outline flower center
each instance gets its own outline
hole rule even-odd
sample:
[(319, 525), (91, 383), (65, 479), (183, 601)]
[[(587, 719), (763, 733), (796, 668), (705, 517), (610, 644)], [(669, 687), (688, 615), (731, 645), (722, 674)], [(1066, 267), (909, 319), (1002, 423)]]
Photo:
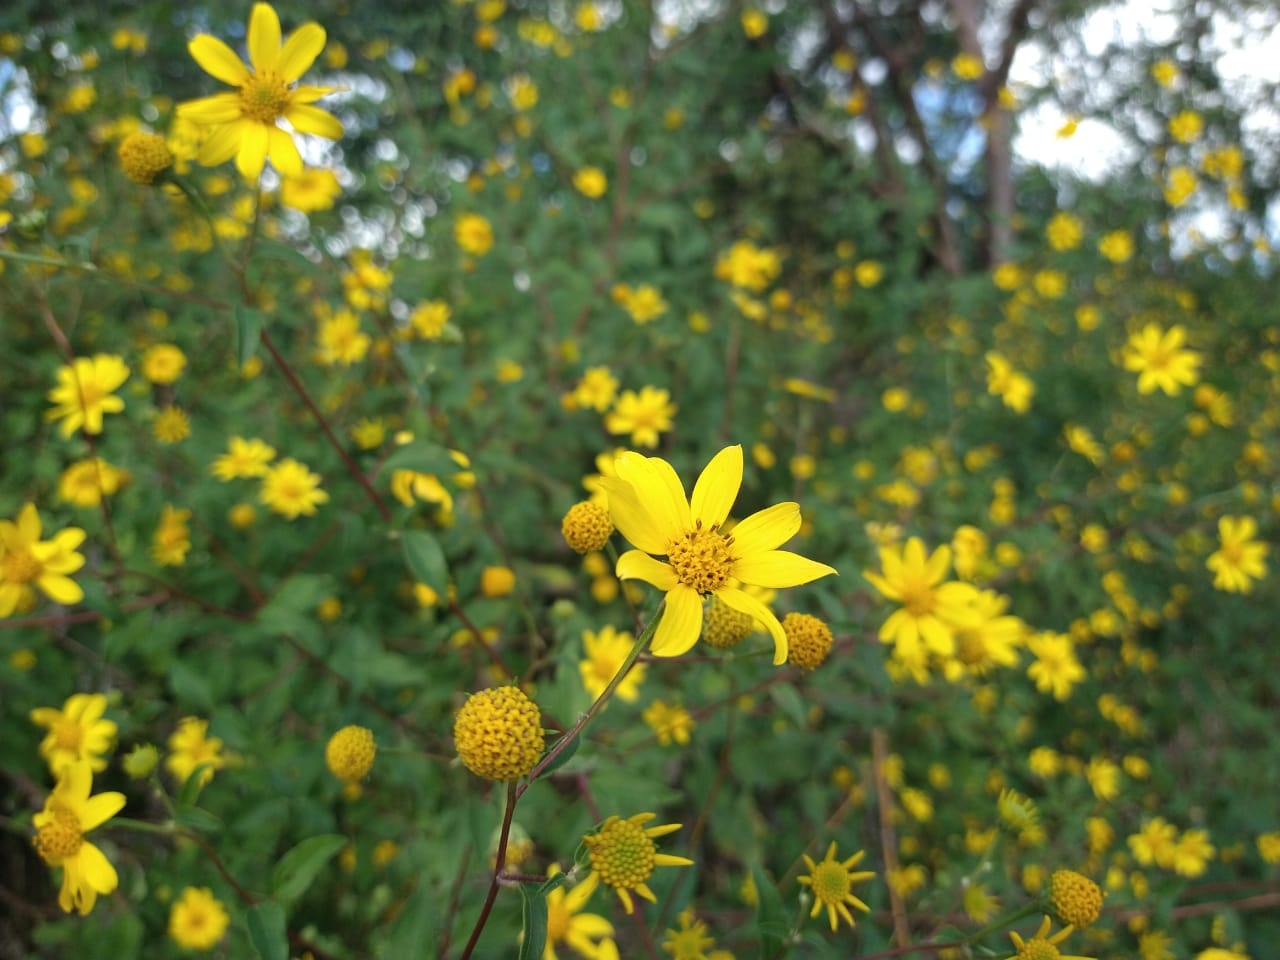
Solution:
[(986, 659), (986, 647), (980, 634), (976, 631), (961, 631), (956, 634), (957, 643), (956, 656), (961, 663), (971, 666), (981, 663)]
[(63, 750), (75, 751), (79, 749), (83, 738), (83, 728), (76, 722), (64, 720), (55, 724), (53, 728), (54, 738), (57, 748)]
[(27, 550), (9, 550), (0, 561), (0, 580), (12, 583), (23, 584), (27, 583), (38, 578), (42, 569), (41, 563)]
[(284, 110), (289, 105), (290, 91), (289, 86), (273, 73), (268, 72), (261, 75), (253, 74), (240, 87), (240, 104), (242, 114), (247, 118), (260, 123), (272, 125), (283, 116)]
[(935, 605), (935, 597), (932, 587), (926, 582), (919, 582), (905, 584), (901, 590), (901, 601), (904, 607), (911, 616), (917, 618), (925, 616), (932, 613)]
[(617, 888), (630, 889), (644, 883), (653, 871), (656, 849), (652, 840), (640, 826), (629, 821), (618, 820), (608, 825), (597, 835), (587, 840), (590, 851), (590, 862), (604, 883)]
[(83, 835), (79, 820), (72, 811), (58, 807), (50, 811), (52, 819), (39, 829), (34, 842), (37, 852), (50, 866), (56, 866), (77, 853), (83, 842)]
[(686, 533), (672, 542), (667, 551), (668, 562), (681, 582), (702, 594), (712, 593), (724, 585), (730, 575), (734, 559), (731, 551), (732, 539), (717, 532), (715, 528), (704, 529), (698, 520), (697, 528)]
[(1240, 566), (1244, 556), (1243, 544), (1235, 542), (1222, 545), (1221, 552), (1225, 560), (1232, 566)]
[(1061, 955), (1056, 946), (1041, 938), (1035, 938), (1023, 944), (1014, 960), (1060, 960)]
[(839, 863), (825, 862), (818, 865), (812, 874), (812, 889), (818, 900), (824, 903), (841, 903), (849, 893), (851, 884), (848, 870)]

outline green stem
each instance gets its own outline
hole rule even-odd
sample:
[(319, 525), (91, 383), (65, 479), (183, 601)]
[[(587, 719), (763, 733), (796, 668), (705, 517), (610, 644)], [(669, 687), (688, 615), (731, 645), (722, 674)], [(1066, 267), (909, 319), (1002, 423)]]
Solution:
[(113, 818), (108, 823), (109, 827), (129, 830), (135, 832), (169, 836), (183, 832), (181, 827), (173, 821), (157, 824), (126, 818)]

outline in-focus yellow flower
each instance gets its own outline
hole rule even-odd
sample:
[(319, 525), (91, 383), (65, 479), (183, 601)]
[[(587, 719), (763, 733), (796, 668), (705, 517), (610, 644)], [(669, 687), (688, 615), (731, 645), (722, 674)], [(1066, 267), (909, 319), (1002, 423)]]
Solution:
[(1025, 940), (1016, 932), (1011, 932), (1010, 936), (1018, 952), (1009, 960), (1095, 960), (1095, 958), (1080, 957), (1075, 955), (1069, 956), (1060, 953), (1057, 946), (1071, 934), (1075, 928), (1069, 925), (1051, 937), (1047, 936), (1051, 926), (1051, 919), (1046, 915), (1036, 934), (1029, 940)]
[[(598, 698), (622, 667), (636, 642), (629, 632), (618, 632), (611, 626), (604, 626), (598, 631), (583, 631), (582, 635), (585, 659), (579, 662), (581, 678), (585, 689), (593, 699)], [(614, 691), (621, 700), (633, 702), (639, 697), (639, 686), (643, 681), (647, 668), (646, 664), (636, 663)]]
[(179, 784), (183, 784), (199, 768), (203, 768), (199, 776), (199, 785), (204, 786), (212, 779), (215, 771), (224, 768), (228, 762), (222, 751), (223, 743), (221, 739), (206, 737), (209, 721), (193, 717), (187, 717), (182, 720), (178, 728), (170, 737), (168, 743), (170, 753), (164, 764)]
[(505, 685), (470, 694), (455, 718), (454, 729), (455, 746), (462, 762), (471, 772), (483, 778), (496, 781), (516, 780), (530, 772), (537, 763), (545, 744), (539, 707), (517, 686)]
[(1185, 347), (1186, 333), (1182, 326), (1174, 325), (1165, 332), (1155, 323), (1149, 323), (1130, 336), (1123, 351), (1123, 361), (1125, 369), (1139, 374), (1137, 387), (1140, 394), (1147, 395), (1159, 389), (1169, 396), (1177, 395), (1183, 386), (1193, 386), (1198, 381), (1201, 356), (1197, 351)]
[(187, 48), (198, 64), (213, 77), (239, 90), (179, 104), (177, 115), (211, 129), (196, 157), (202, 165), (215, 166), (234, 158), (241, 175), (256, 181), (268, 157), (282, 176), (295, 177), (303, 173), (303, 161), (291, 135), (277, 124), (283, 118), (298, 132), (336, 140), (344, 134), (342, 124), (330, 114), (312, 104), (334, 90), (296, 84), (325, 47), (326, 31), (316, 23), (304, 23), (282, 44), (280, 21), (273, 7), (266, 3), (255, 3), (250, 15), (246, 38), (251, 66), (246, 65), (223, 41), (204, 33), (192, 39)]
[(832, 841), (822, 861), (816, 862), (805, 853), (803, 857), (810, 874), (797, 879), (800, 884), (809, 887), (815, 899), (809, 917), (815, 917), (825, 908), (828, 914), (831, 930), (837, 929), (839, 919), (843, 919), (851, 927), (855, 926), (854, 919), (848, 908), (850, 904), (863, 912), (870, 912), (868, 905), (851, 893), (853, 883), (875, 877), (875, 872), (852, 870), (864, 858), (865, 851), (860, 851), (842, 861), (836, 859), (837, 842)]
[(171, 908), (168, 930), (170, 936), (181, 949), (207, 951), (213, 949), (223, 937), (230, 923), (229, 914), (221, 902), (216, 899), (209, 888), (186, 887)]
[(29, 610), (36, 604), (36, 587), (56, 603), (73, 604), (83, 599), (83, 590), (68, 575), (80, 569), (86, 560), (76, 549), (85, 539), (85, 531), (72, 526), (59, 532), (49, 541), (41, 540), (42, 525), (36, 507), (29, 503), (23, 507), (15, 521), (0, 520), (0, 617), (8, 617), (17, 610)]
[(113, 394), (129, 376), (129, 369), (118, 355), (98, 354), (91, 358), (75, 358), (73, 364), (59, 368), (56, 375), (58, 384), (48, 393), (48, 398), (55, 406), (46, 413), (46, 420), (61, 421), (60, 432), (67, 439), (82, 427), (87, 434), (102, 433), (104, 414), (121, 412), (124, 408), (124, 401)]
[(313, 516), (317, 511), (317, 507), (330, 499), (326, 491), (320, 489), (321, 477), (303, 464), (291, 458), (287, 458), (268, 468), (263, 476), (260, 501), (285, 518), (292, 520), (301, 515)]
[(50, 708), (35, 708), (29, 714), (33, 723), (46, 728), (48, 732), (38, 748), (55, 777), (60, 777), (67, 768), (76, 763), (86, 762), (94, 773), (103, 770), (108, 766), (106, 756), (114, 745), (117, 729), (115, 721), (103, 719), (108, 700), (103, 694), (73, 694), (64, 704), (61, 710)]
[(85, 839), (85, 834), (109, 820), (125, 806), (125, 796), (117, 791), (91, 796), (93, 770), (88, 762), (78, 762), (67, 767), (46, 802), (43, 810), (34, 816), (33, 823), (36, 829), (35, 848), (46, 864), (63, 870), (59, 899), (60, 908), (69, 913), (74, 909), (85, 916), (93, 909), (98, 895), (111, 893), (118, 885), (118, 874), (99, 848)]
[(1225, 516), (1219, 519), (1220, 547), (1206, 561), (1207, 568), (1214, 573), (1214, 588), (1228, 592), (1250, 593), (1254, 581), (1264, 578), (1267, 574), (1265, 559), (1268, 552), (1268, 544), (1253, 539), (1257, 536), (1257, 523), (1252, 517)]
[(695, 645), (702, 628), (704, 597), (713, 595), (766, 626), (775, 641), (775, 666), (787, 661), (787, 639), (779, 620), (765, 604), (741, 588), (745, 584), (774, 589), (797, 586), (836, 572), (832, 567), (778, 548), (799, 532), (801, 521), (798, 503), (781, 503), (758, 512), (735, 525), (729, 534), (721, 532), (740, 489), (743, 471), (742, 447), (735, 445), (720, 450), (698, 477), (690, 502), (674, 469), (664, 460), (626, 451), (615, 460), (616, 478), (602, 478), (615, 526), (636, 548), (620, 556), (615, 572), (620, 579), (642, 579), (665, 593), (664, 608), (650, 650), (657, 656), (679, 656)]
[(607, 886), (613, 887), (629, 915), (634, 911), (632, 892), (655, 904), (658, 900), (646, 883), (657, 866), (692, 866), (693, 861), (683, 857), (657, 853), (653, 839), (681, 830), (681, 824), (669, 824), (646, 828), (645, 824), (657, 817), (654, 813), (641, 813), (624, 820), (615, 815), (608, 818), (595, 833), (583, 836), (594, 876)]

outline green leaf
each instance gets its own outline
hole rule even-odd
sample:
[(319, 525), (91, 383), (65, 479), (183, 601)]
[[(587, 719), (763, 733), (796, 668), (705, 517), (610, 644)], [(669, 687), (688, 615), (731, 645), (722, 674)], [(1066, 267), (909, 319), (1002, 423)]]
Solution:
[(380, 472), (384, 473), (397, 470), (409, 470), (441, 476), (447, 476), (456, 473), (460, 468), (450, 455), (448, 449), (438, 443), (416, 440), (395, 450), (381, 465)]
[(281, 905), (271, 899), (257, 904), (250, 908), (247, 914), (247, 923), (250, 940), (260, 960), (288, 960), (289, 956), (285, 912)]
[[(549, 764), (542, 771), (539, 776), (544, 777), (552, 773), (570, 761), (576, 754), (580, 747), (582, 738), (576, 734), (573, 739), (565, 749)], [(562, 737), (553, 744), (552, 749), (562, 741)]]
[(180, 807), (176, 810), (175, 819), (178, 824), (205, 832), (216, 833), (224, 829), (225, 825), (222, 820), (211, 813), (201, 808), (193, 806)]
[(541, 888), (533, 888), (531, 884), (520, 884), (519, 888), (521, 893), (523, 904), (522, 911), (523, 935), (520, 945), (519, 960), (541, 960), (545, 946), (548, 932), (548, 910), (546, 896)]
[(433, 942), (432, 922), (440, 910), (441, 894), (429, 884), (420, 879), (417, 889), (412, 893), (394, 923), (394, 927), (382, 955), (389, 958), (416, 958), (424, 956), (427, 945)]
[(254, 355), (258, 346), (263, 325), (263, 313), (256, 309), (237, 304), (235, 308), (237, 358), (240, 366), (244, 366)]
[(204, 785), (202, 781), (204, 772), (213, 769), (212, 764), (205, 763), (194, 768), (182, 785), (174, 805), (180, 810), (193, 807)]
[(286, 853), (277, 864), (273, 872), (272, 884), (274, 897), (284, 904), (289, 905), (304, 894), (326, 863), (346, 845), (346, 837), (330, 834), (312, 837), (302, 841)]
[(402, 544), (407, 566), (416, 581), (432, 587), (442, 599), (447, 595), (448, 577), (447, 561), (438, 540), (429, 532), (412, 530), (403, 532)]
[(751, 869), (752, 876), (757, 893), (756, 924), (757, 932), (760, 938), (760, 960), (774, 960), (784, 955), (788, 923), (781, 897), (773, 883), (759, 864), (754, 864)]

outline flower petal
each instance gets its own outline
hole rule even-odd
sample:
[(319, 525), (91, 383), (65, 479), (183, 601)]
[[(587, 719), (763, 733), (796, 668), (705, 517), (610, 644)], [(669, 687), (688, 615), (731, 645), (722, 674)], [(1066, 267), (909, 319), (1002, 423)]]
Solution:
[(658, 560), (639, 550), (632, 550), (625, 553), (619, 558), (615, 572), (619, 580), (639, 579), (652, 585), (664, 592), (672, 590), (679, 582), (673, 569), (669, 564)]
[(665, 538), (646, 506), (639, 500), (633, 487), (622, 479), (603, 476), (599, 482), (609, 501), (609, 512), (615, 528), (632, 544), (647, 553), (665, 555), (671, 542)]
[(280, 53), (276, 66), (277, 71), (284, 81), (293, 82), (299, 79), (312, 65), (324, 48), (326, 40), (326, 33), (323, 27), (313, 22), (308, 22), (297, 28), (289, 37)]
[(679, 583), (667, 593), (662, 615), (649, 650), (654, 656), (669, 657), (679, 656), (694, 646), (701, 632), (703, 612), (702, 598), (695, 590)]
[(81, 847), (76, 856), (81, 878), (87, 887), (100, 894), (108, 894), (114, 891), (118, 884), (118, 876), (115, 868), (96, 845), (86, 842)]
[(239, 121), (218, 126), (201, 145), (197, 158), (200, 163), (207, 166), (216, 166), (226, 162), (236, 155), (239, 149), (244, 129), (251, 124)]
[(767, 628), (775, 642), (774, 665), (780, 665), (786, 662), (789, 646), (786, 636), (779, 621), (772, 611), (762, 602), (741, 589), (730, 587), (723, 587), (715, 591), (715, 595), (732, 608), (753, 617), (757, 622)]
[(287, 177), (296, 177), (301, 175), (304, 169), (302, 159), (295, 142), (289, 133), (272, 125), (268, 130), (268, 149), (271, 162), (278, 172)]
[(281, 30), (278, 17), (272, 6), (266, 3), (256, 3), (251, 12), (248, 28), (247, 43), (254, 71), (259, 74), (276, 71), (281, 54)]
[(639, 501), (643, 504), (657, 525), (657, 529), (665, 542), (662, 550), (651, 552), (665, 553), (667, 544), (691, 530), (693, 526), (689, 506), (680, 481), (671, 465), (660, 458), (649, 458), (629, 450), (620, 455), (615, 462), (615, 468), (620, 478), (631, 484)]
[(246, 122), (241, 125), (241, 135), (236, 160), (237, 168), (246, 179), (256, 181), (261, 174), (265, 164), (270, 141), (269, 128), (264, 124), (253, 122)]
[(745, 583), (774, 589), (797, 586), (837, 572), (834, 568), (789, 551), (771, 550), (750, 555), (736, 561), (733, 566), (732, 575)]
[(178, 106), (177, 111), (180, 116), (198, 124), (214, 125), (231, 123), (241, 119), (242, 113), (239, 95), (232, 93), (224, 93), (185, 102)]
[(240, 86), (250, 75), (249, 69), (230, 47), (218, 38), (207, 34), (199, 34), (188, 43), (188, 51), (200, 67), (216, 79), (232, 86)]
[(783, 502), (754, 513), (734, 526), (730, 533), (734, 543), (733, 553), (737, 556), (745, 556), (758, 552), (776, 549), (796, 534), (801, 527), (801, 517), (798, 504), (793, 502)]
[(58, 574), (43, 573), (36, 581), (40, 590), (57, 603), (65, 605), (70, 605), (78, 603), (83, 599), (84, 595), (82, 588), (72, 579)]
[(123, 793), (113, 791), (101, 793), (90, 798), (76, 810), (82, 832), (89, 832), (112, 818), (125, 806), (126, 799)]
[(332, 140), (340, 139), (344, 132), (343, 124), (331, 114), (317, 107), (295, 103), (285, 110), (284, 116), (295, 129), (302, 133), (317, 135)]
[(743, 471), (743, 454), (741, 445), (734, 445), (725, 448), (715, 455), (702, 471), (694, 487), (691, 503), (692, 516), (701, 521), (704, 527), (712, 528), (722, 525), (727, 518), (740, 489)]

